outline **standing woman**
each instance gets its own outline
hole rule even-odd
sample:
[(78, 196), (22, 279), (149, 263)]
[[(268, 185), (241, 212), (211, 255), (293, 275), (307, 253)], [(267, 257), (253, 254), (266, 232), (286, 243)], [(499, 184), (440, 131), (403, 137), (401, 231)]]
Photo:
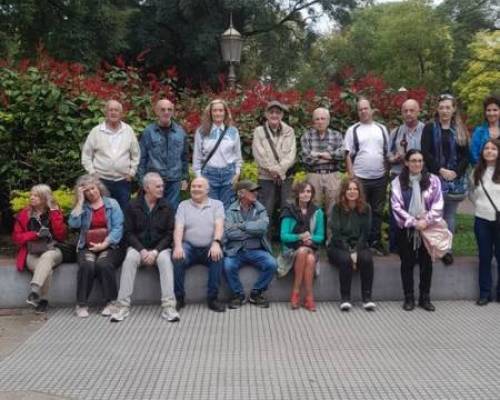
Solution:
[(496, 139), (500, 138), (500, 98), (495, 96), (488, 96), (483, 103), (485, 121), (480, 125), (479, 125), (474, 128), (471, 142), (470, 155), (471, 164), (475, 166), (478, 162), (481, 156), (481, 152), (486, 142), (490, 139)]
[(66, 236), (66, 229), (62, 212), (52, 197), (52, 192), (49, 186), (44, 184), (40, 184), (32, 187), (30, 192), (29, 205), (20, 211), (16, 216), (12, 239), (19, 248), (17, 255), (16, 264), (18, 270), (23, 271), (25, 266), (34, 274), (29, 286), (31, 290), (26, 302), (34, 306), (37, 313), (47, 312), (48, 304), (47, 296), (53, 269), (62, 262), (62, 251), (55, 246), (55, 241), (63, 241)]
[[(466, 197), (466, 184), (467, 180), (465, 176), (469, 160), (468, 141), (468, 132), (458, 113), (455, 98), (447, 93), (439, 97), (437, 110), (434, 121), (427, 124), (423, 130), (421, 146), (425, 164), (429, 172), (438, 176), (441, 181), (441, 187), (444, 199), (443, 217), (446, 222), (450, 231), (454, 234), (455, 230), (455, 217), (459, 203)], [(444, 264), (449, 265), (453, 263), (453, 257), (450, 251), (442, 259)]]
[(108, 192), (104, 185), (95, 175), (83, 175), (76, 181), (75, 190), (76, 204), (71, 213), (68, 221), (71, 228), (80, 230), (77, 247), (79, 268), (77, 278), (77, 297), (76, 316), (83, 318), (88, 317), (88, 300), (95, 279), (99, 280), (106, 305), (100, 314), (104, 316), (110, 316), (112, 312), (111, 301), (117, 298), (117, 286), (115, 276), (115, 269), (120, 261), (121, 255), (119, 244), (122, 238), (124, 217), (121, 209), (117, 201), (107, 196)]
[(422, 153), (416, 149), (410, 149), (404, 157), (404, 166), (401, 174), (392, 181), (391, 198), (392, 211), (398, 228), (396, 235), (398, 239), (399, 254), (401, 261), (401, 276), (405, 300), (403, 306), (403, 310), (410, 311), (415, 308), (413, 273), (414, 266), (418, 262), (420, 267), (419, 306), (428, 311), (435, 311), (435, 307), (430, 301), (430, 291), (432, 275), (432, 259), (423, 242), (420, 232), (424, 230), (442, 218), (443, 202), (440, 179), (435, 175), (429, 173), (424, 167), (424, 159)]
[[(500, 273), (500, 216), (498, 212), (500, 208), (500, 141), (491, 139), (486, 142), (482, 149), (478, 164), (474, 171), (472, 176), (473, 180), (470, 196), (475, 206), (475, 220), (474, 229), (479, 251), (479, 284), (480, 294), (476, 304), (482, 306), (488, 304), (492, 296), (492, 269), (491, 262), (494, 253), (497, 263), (498, 270)], [(500, 274), (498, 274), (498, 280), (496, 290), (496, 301), (500, 303)]]
[(295, 197), (294, 203), (286, 206), (281, 215), (281, 227), (282, 257), (278, 258), (281, 262), (277, 272), (283, 277), (292, 267), (294, 271), (294, 278), (291, 296), (291, 309), (297, 309), (300, 305), (300, 291), (304, 283), (305, 295), (304, 307), (310, 311), (316, 311), (313, 292), (313, 281), (319, 256), (318, 251), (319, 246), (323, 243), (325, 235), (324, 228), (324, 212), (314, 204), (315, 190), (309, 182), (301, 182), (294, 187)]
[(360, 273), (363, 308), (368, 311), (375, 311), (376, 305), (371, 299), (372, 288), (374, 271), (372, 253), (368, 245), (368, 240), (371, 228), (371, 209), (365, 198), (361, 184), (356, 178), (349, 178), (342, 181), (338, 202), (333, 206), (329, 220), (329, 228), (331, 232), (331, 239), (327, 251), (330, 263), (338, 267), (339, 273), (341, 300), (340, 310), (348, 311), (352, 308), (351, 299), (351, 286), (353, 271), (359, 269)]
[(234, 127), (230, 111), (224, 100), (214, 99), (205, 109), (202, 116), (202, 123), (195, 133), (193, 156), (193, 168), (197, 177), (204, 176), (210, 183), (209, 197), (223, 202), (226, 210), (234, 199), (233, 185), (239, 178), (242, 161), (240, 138), (238, 130)]

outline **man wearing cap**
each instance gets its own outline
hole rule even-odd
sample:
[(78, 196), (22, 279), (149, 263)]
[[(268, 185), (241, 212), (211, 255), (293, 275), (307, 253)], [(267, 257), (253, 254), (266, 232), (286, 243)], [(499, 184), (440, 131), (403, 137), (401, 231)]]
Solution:
[(272, 279), (277, 267), (277, 260), (272, 256), (270, 244), (266, 239), (269, 220), (265, 207), (257, 199), (257, 193), (261, 186), (247, 180), (236, 183), (235, 188), (238, 198), (227, 211), (224, 226), (225, 255), (224, 262), (224, 269), (228, 284), (232, 293), (228, 308), (239, 308), (245, 301), (244, 289), (239, 278), (239, 268), (244, 264), (249, 264), (260, 269), (260, 276), (254, 285), (248, 298), (248, 302), (263, 308), (269, 307), (269, 302), (263, 295)]
[(339, 162), (345, 159), (345, 151), (343, 143), (343, 138), (340, 132), (329, 128), (330, 120), (330, 114), (328, 109), (320, 107), (314, 110), (312, 116), (313, 127), (306, 131), (301, 138), (301, 153), (303, 162), (308, 171), (308, 181), (314, 186), (315, 192), (315, 201), (319, 206), (324, 198), (324, 205), (325, 211), (328, 215), (338, 195), (341, 180), (339, 169)]
[[(259, 195), (259, 199), (266, 209), (270, 220), (273, 221), (273, 213), (284, 207), (291, 194), (291, 188), (293, 179), (292, 172), (292, 168), (295, 163), (296, 157), (296, 142), (294, 129), (282, 121), (284, 114), (289, 109), (278, 101), (272, 101), (267, 104), (265, 115), (267, 121), (262, 125), (256, 128), (253, 133), (252, 152), (254, 158), (258, 166), (259, 182), (261, 189)], [(279, 205), (276, 207), (277, 201)]]

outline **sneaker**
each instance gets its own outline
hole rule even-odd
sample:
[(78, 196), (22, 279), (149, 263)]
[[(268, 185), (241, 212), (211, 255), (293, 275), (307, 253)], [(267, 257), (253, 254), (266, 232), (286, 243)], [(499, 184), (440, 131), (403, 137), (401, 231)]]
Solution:
[(352, 306), (353, 305), (349, 302), (347, 301), (340, 303), (340, 310), (346, 312), (350, 310), (351, 310)]
[(176, 322), (180, 320), (180, 316), (179, 314), (173, 306), (166, 306), (168, 307), (163, 307), (161, 315), (161, 317), (165, 319), (169, 322)]
[(122, 321), (129, 316), (130, 312), (129, 307), (127, 307), (121, 306), (123, 307), (119, 307), (119, 308), (116, 312), (111, 315), (110, 321), (113, 322), (120, 322)]
[(183, 308), (185, 307), (185, 300), (183, 296), (177, 296), (176, 299), (176, 307), (175, 307), (177, 311), (179, 311)]
[(442, 259), (443, 264), (448, 266), (449, 265), (453, 264), (454, 260), (453, 255), (451, 253), (447, 253), (442, 257), (441, 261)]
[(40, 301), (40, 297), (38, 293), (32, 292), (31, 292), (26, 300), (26, 303), (31, 305), (35, 307), (37, 307)]
[(388, 251), (384, 244), (382, 242), (376, 241), (375, 242), (374, 241), (370, 247), (370, 248), (372, 252), (373, 253), (378, 256), (386, 256), (388, 255)]
[(109, 317), (113, 314), (118, 311), (116, 306), (112, 303), (110, 302), (102, 309), (101, 314), (101, 315), (105, 317)]
[(238, 294), (234, 294), (229, 300), (228, 304), (228, 308), (231, 309), (237, 309), (244, 305), (245, 301), (245, 297), (242, 295)]
[(367, 311), (374, 311), (376, 308), (376, 304), (372, 301), (365, 301), (367, 302), (363, 302), (363, 308)]
[(78, 306), (77, 304), (75, 311), (77, 317), (81, 318), (85, 318), (89, 317), (88, 307), (84, 306)]
[(35, 312), (37, 314), (43, 314), (47, 312), (48, 308), (48, 301), (45, 299), (41, 299), (37, 306), (36, 305)]
[(208, 308), (213, 311), (218, 312), (225, 312), (226, 310), (225, 305), (221, 303), (215, 298), (211, 299), (208, 299), (207, 302)]
[(248, 300), (250, 303), (262, 308), (269, 308), (270, 305), (269, 302), (264, 296), (261, 292), (252, 292), (249, 297)]

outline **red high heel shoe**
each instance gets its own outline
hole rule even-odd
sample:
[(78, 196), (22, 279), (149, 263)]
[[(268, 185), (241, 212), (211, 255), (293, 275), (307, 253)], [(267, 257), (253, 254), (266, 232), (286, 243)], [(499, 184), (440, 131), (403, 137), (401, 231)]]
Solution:
[(300, 306), (300, 292), (292, 292), (290, 301), (291, 305), (291, 308), (294, 310), (299, 308)]
[(312, 312), (314, 312), (316, 311), (316, 307), (314, 299), (312, 295), (310, 296), (306, 296), (304, 303), (304, 307), (308, 310)]

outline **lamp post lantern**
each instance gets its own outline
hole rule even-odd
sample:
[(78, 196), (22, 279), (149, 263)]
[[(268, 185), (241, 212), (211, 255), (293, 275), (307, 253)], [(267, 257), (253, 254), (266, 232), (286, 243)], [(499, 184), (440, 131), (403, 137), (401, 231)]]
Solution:
[(232, 12), (230, 15), (230, 24), (228, 29), (222, 34), (220, 39), (222, 58), (224, 62), (229, 63), (229, 68), (228, 81), (230, 88), (235, 88), (236, 76), (234, 65), (240, 62), (241, 56), (242, 44), (243, 40), (241, 34), (234, 28), (232, 20)]

